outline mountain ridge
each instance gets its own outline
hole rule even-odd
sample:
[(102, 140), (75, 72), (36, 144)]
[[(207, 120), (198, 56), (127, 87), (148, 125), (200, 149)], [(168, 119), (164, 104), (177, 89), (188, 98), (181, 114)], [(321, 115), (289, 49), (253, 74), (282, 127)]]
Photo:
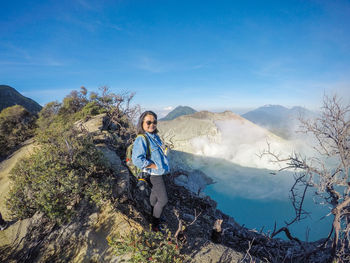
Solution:
[(244, 118), (260, 126), (265, 128), (278, 135), (286, 139), (290, 138), (294, 133), (295, 127), (299, 123), (298, 118), (301, 116), (310, 117), (314, 116), (314, 113), (305, 108), (299, 106), (295, 106), (291, 108), (289, 108), (279, 105), (265, 105), (241, 115)]
[(177, 106), (175, 109), (170, 112), (164, 117), (159, 120), (162, 121), (167, 121), (172, 120), (181, 116), (186, 115), (192, 114), (196, 112), (198, 112), (192, 108), (188, 106)]
[(15, 89), (13, 87), (6, 85), (0, 85), (0, 113), (3, 109), (16, 105), (20, 105), (27, 109), (27, 110), (33, 114), (37, 114), (42, 108), (38, 103), (33, 100), (29, 98), (24, 96)]

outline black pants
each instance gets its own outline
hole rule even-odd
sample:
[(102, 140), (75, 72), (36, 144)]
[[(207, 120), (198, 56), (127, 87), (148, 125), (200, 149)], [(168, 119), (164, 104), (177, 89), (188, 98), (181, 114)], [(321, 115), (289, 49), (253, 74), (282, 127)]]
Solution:
[(150, 202), (153, 207), (153, 216), (157, 218), (160, 218), (162, 212), (164, 207), (167, 203), (168, 199), (164, 182), (163, 177), (164, 176), (158, 175), (151, 175), (150, 179), (152, 184), (151, 194), (150, 197)]

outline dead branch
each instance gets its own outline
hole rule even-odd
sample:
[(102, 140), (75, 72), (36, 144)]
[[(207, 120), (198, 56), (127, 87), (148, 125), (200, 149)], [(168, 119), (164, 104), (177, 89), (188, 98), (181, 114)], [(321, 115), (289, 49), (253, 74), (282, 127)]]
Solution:
[(250, 253), (250, 251), (254, 242), (255, 238), (253, 238), (251, 242), (250, 240), (248, 243), (248, 249), (247, 249), (245, 254), (243, 258), (238, 262), (243, 263), (247, 257), (249, 257), (249, 261), (250, 263), (254, 263), (256, 261), (254, 260), (253, 259), (253, 258)]
[(288, 228), (287, 227), (283, 227), (281, 228), (277, 231), (272, 233), (271, 237), (273, 238), (274, 237), (278, 234), (282, 232), (282, 231), (285, 232), (286, 235), (288, 239), (292, 241), (296, 241), (299, 245), (302, 245), (301, 241), (299, 239), (292, 236)]
[(198, 218), (202, 213), (202, 210), (198, 215), (196, 210), (195, 208), (194, 213), (194, 219), (191, 223), (187, 225), (187, 227), (192, 225), (196, 222)]
[[(302, 220), (302, 219), (306, 217), (304, 216), (309, 214), (308, 212), (303, 209), (303, 204), (305, 199), (306, 193), (307, 190), (310, 186), (309, 182), (305, 181), (305, 178), (307, 174), (303, 174), (295, 177), (295, 181), (291, 189), (291, 194), (290, 198), (292, 202), (292, 205), (294, 209), (295, 213), (295, 217), (289, 222), (285, 222), (287, 227), (291, 225), (295, 222)], [(296, 192), (296, 188), (301, 182), (304, 183), (305, 187), (304, 186), (303, 192), (301, 196), (298, 196), (298, 193)]]
[(174, 236), (177, 241), (177, 238), (180, 232), (183, 231), (183, 223), (181, 219), (180, 220), (180, 216), (178, 210), (174, 209), (174, 211), (173, 209), (174, 213), (178, 220), (178, 226), (177, 231), (176, 231)]
[(197, 220), (200, 215), (201, 215), (202, 211), (198, 214), (197, 213), (196, 208), (194, 211), (194, 219), (191, 223), (187, 224), (180, 218), (180, 214), (178, 210), (174, 208), (173, 210), (176, 217), (178, 221), (178, 227), (174, 235), (177, 243), (179, 240), (183, 243), (186, 242), (186, 237), (184, 234), (184, 230), (185, 232), (186, 228), (194, 224)]

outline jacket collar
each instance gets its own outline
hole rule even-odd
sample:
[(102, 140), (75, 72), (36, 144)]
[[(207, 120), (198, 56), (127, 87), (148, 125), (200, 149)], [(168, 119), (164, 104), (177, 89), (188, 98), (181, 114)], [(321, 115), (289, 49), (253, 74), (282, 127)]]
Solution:
[(154, 133), (150, 133), (146, 132), (146, 133), (149, 137), (154, 138), (156, 137), (156, 134)]

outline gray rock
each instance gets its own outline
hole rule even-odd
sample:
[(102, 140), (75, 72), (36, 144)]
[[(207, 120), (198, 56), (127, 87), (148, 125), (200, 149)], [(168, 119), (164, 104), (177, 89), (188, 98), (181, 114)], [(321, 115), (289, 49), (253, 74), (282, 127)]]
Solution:
[(108, 129), (113, 130), (111, 131), (115, 131), (119, 128), (118, 127), (115, 123), (111, 122), (108, 127)]
[(195, 253), (192, 258), (191, 262), (194, 263), (205, 263), (222, 262), (233, 263), (240, 262), (240, 260), (245, 256), (241, 253), (237, 252), (234, 250), (223, 245), (217, 244), (215, 244), (211, 242), (207, 242), (206, 244), (197, 251)]
[(111, 168), (114, 170), (116, 177), (117, 182), (116, 186), (117, 185), (116, 189), (112, 189), (114, 190), (114, 196), (119, 197), (128, 192), (129, 184), (130, 184), (129, 179), (129, 173), (127, 169), (123, 166), (120, 158), (116, 153), (116, 152), (108, 148), (107, 145), (103, 144), (99, 144), (95, 146), (103, 153), (103, 154)]
[(99, 144), (95, 146), (101, 151), (108, 162), (115, 171), (118, 172), (122, 169), (122, 163), (119, 156), (116, 153), (116, 152), (108, 148), (106, 144)]
[(94, 137), (93, 135), (93, 139), (95, 143), (101, 143), (111, 141), (115, 140), (114, 139), (113, 135), (106, 131), (104, 131), (97, 133)]
[(86, 131), (90, 133), (101, 132), (104, 126), (104, 122), (107, 117), (106, 114), (101, 114), (96, 116), (86, 122), (80, 121), (78, 121), (75, 123), (76, 127), (77, 127), (83, 131)]
[(175, 183), (178, 185), (183, 185), (183, 186), (187, 184), (188, 182), (188, 176), (184, 175), (180, 175), (175, 178)]
[(183, 219), (188, 222), (193, 222), (195, 218), (195, 216), (190, 214), (184, 213), (183, 212), (182, 217)]
[(213, 180), (200, 170), (191, 170), (193, 171), (189, 171), (187, 176), (185, 175), (181, 175), (175, 178), (175, 183), (180, 186), (184, 187), (190, 191), (196, 194), (200, 194), (203, 189), (209, 184), (213, 183)]

